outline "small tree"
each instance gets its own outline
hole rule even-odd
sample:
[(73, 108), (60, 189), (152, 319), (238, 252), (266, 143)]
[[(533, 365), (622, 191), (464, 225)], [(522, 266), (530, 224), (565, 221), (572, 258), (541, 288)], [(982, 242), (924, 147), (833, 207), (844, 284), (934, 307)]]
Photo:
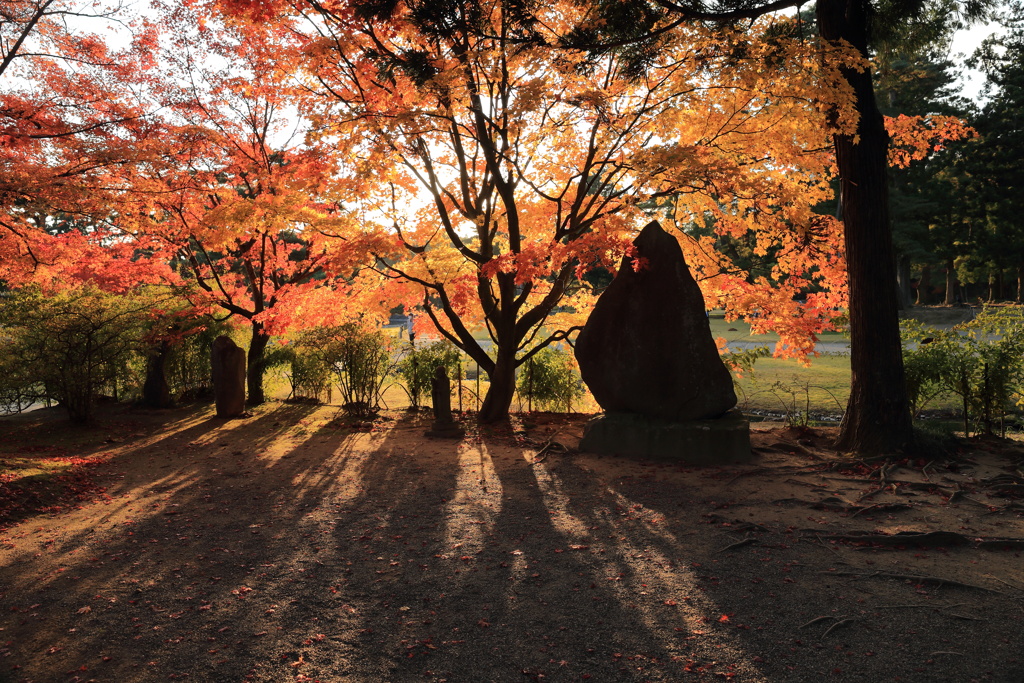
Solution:
[(931, 398), (941, 395), (954, 395), (960, 398), (965, 435), (970, 435), (972, 418), (984, 433), (993, 435), (996, 420), (1002, 421), (1003, 414), (1021, 404), (1024, 387), (1024, 320), (1017, 309), (986, 309), (976, 319), (949, 330), (939, 330), (918, 325), (906, 326), (904, 330), (904, 356), (910, 397), (916, 415)]
[(306, 343), (306, 335), (301, 335), (295, 343), (283, 347), (276, 353), (288, 367), (288, 378), (291, 388), (289, 399), (300, 400), (319, 400), (323, 397), (330, 397), (333, 372), (333, 368), (329, 360)]

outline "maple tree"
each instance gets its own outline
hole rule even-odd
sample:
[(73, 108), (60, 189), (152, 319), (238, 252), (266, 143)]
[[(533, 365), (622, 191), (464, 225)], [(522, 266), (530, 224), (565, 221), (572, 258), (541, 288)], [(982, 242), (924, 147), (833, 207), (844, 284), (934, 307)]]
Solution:
[[(829, 159), (821, 127), (814, 125), (824, 106), (842, 107), (846, 93), (832, 65), (840, 60), (842, 49), (820, 51), (802, 41), (698, 28), (680, 33), (641, 79), (625, 78), (630, 61), (612, 53), (594, 61), (588, 53), (568, 53), (522, 32), (501, 2), (389, 6), (376, 15), (369, 6), (305, 6), (313, 14), (303, 51), (310, 95), (304, 107), (319, 142), (335, 144), (347, 162), (341, 168), (353, 193), (348, 210), (396, 235), (399, 253), (378, 254), (381, 274), (408, 284), (406, 302), (419, 304), (439, 333), (467, 353), (491, 378), (479, 419), (502, 420), (513, 398), (515, 369), (582, 322), (593, 296), (582, 276), (597, 266), (612, 268), (659, 199), (671, 198), (671, 215), (711, 302), (727, 305), (734, 314), (756, 311), (784, 334), (781, 350), (806, 353), (814, 332), (828, 327), (842, 302), (841, 255), (833, 222), (810, 208), (826, 196)], [(718, 255), (707, 254), (713, 244), (684, 236), (691, 225), (711, 222), (720, 233), (756, 232), (757, 249), (779, 248), (775, 280), (750, 283)], [(578, 19), (576, 5), (559, 3), (545, 12), (543, 25), (558, 31)], [(794, 297), (815, 285), (820, 289), (796, 315)], [(482, 342), (473, 332), (484, 327), (490, 340)]]
[(247, 363), (248, 402), (255, 405), (265, 401), (263, 386), (266, 350), (272, 336), (298, 324), (307, 326), (332, 322), (343, 308), (325, 292), (336, 284), (335, 272), (350, 276), (353, 266), (342, 252), (360, 257), (354, 241), (337, 248), (338, 240), (325, 241), (319, 231), (337, 231), (347, 223), (330, 199), (330, 180), (335, 168), (334, 160), (320, 149), (303, 146), (290, 105), (292, 94), (287, 70), (280, 67), (268, 44), (252, 37), (242, 41), (227, 28), (209, 30), (201, 17), (180, 6), (173, 15), (180, 32), (162, 61), (161, 97), (172, 113), (164, 123), (165, 143), (160, 154), (141, 166), (123, 200), (124, 213), (118, 227), (141, 244), (158, 244), (153, 259), (171, 259), (176, 271), (165, 281), (190, 283), (183, 293), (200, 311), (214, 307), (245, 320), (250, 329)]
[[(0, 185), (0, 277), (13, 284), (35, 278), (52, 283), (103, 273), (97, 262), (104, 256), (126, 256), (114, 248), (92, 253), (85, 234), (102, 232), (110, 215), (110, 177), (133, 160), (145, 154), (153, 129), (146, 116), (150, 106), (138, 87), (152, 65), (151, 52), (157, 33), (148, 22), (132, 20), (122, 7), (98, 4), (85, 8), (58, 0), (3, 3), (0, 35), (0, 142), (3, 146), (3, 181)], [(113, 20), (118, 19), (122, 46), (115, 48), (87, 28), (109, 29)], [(74, 224), (76, 229), (62, 232), (58, 229), (61, 222)], [(131, 270), (130, 258), (121, 264)]]

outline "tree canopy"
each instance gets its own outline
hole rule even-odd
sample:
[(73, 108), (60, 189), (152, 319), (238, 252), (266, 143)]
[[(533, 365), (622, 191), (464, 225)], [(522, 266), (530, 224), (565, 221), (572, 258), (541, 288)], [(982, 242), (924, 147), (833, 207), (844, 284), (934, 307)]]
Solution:
[[(859, 331), (889, 329), (888, 293), (885, 165), (934, 160), (939, 149), (970, 132), (953, 110), (877, 113), (863, 27), (838, 30), (834, 2), (819, 6), (816, 31), (801, 17), (769, 13), (791, 3), (704, 8), (679, 4), (553, 2), (540, 6), (494, 0), (423, 2), (211, 2), (160, 5), (160, 20), (129, 22), (123, 49), (61, 27), (56, 4), (44, 3), (3, 29), (14, 31), (2, 67), (7, 172), (0, 221), (1, 276), (10, 287), (35, 282), (57, 290), (85, 282), (118, 292), (146, 283), (172, 289), (200, 314), (215, 309), (244, 320), (251, 330), (249, 400), (262, 401), (263, 353), (272, 335), (374, 315), (401, 304), (475, 360), (491, 381), (480, 419), (497, 420), (508, 414), (517, 368), (554, 343), (570, 339), (640, 227), (656, 216), (677, 236), (709, 304), (782, 337), (775, 353), (802, 358), (813, 352), (816, 335), (852, 313), (855, 355), (892, 346)], [(877, 61), (881, 87), (906, 98), (897, 60)], [(934, 43), (938, 19), (927, 32), (885, 37), (905, 45)], [(841, 221), (823, 209), (838, 177), (843, 184)], [(876, 299), (870, 286), (848, 297), (847, 272), (851, 283), (879, 282)], [(864, 317), (857, 312), (875, 298), (881, 307)]]

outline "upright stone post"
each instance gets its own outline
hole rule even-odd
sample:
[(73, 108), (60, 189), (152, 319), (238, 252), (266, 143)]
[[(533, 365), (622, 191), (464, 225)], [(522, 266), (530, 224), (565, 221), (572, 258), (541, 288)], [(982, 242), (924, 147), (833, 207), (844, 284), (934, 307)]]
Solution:
[(731, 375), (723, 363), (710, 330), (702, 293), (689, 270), (678, 242), (655, 221), (646, 226), (634, 242), (636, 265), (630, 257), (624, 258), (615, 278), (598, 300), (574, 347), (582, 377), (606, 414), (589, 423), (579, 449), (602, 453), (679, 458), (691, 463), (714, 463), (750, 457), (749, 426), (737, 410)]
[(149, 408), (171, 408), (174, 404), (166, 374), (166, 369), (172, 346), (168, 340), (163, 340), (153, 345), (147, 358), (146, 374), (143, 386), (141, 404)]
[(223, 418), (239, 417), (244, 413), (245, 403), (246, 360), (244, 349), (239, 348), (228, 336), (220, 336), (214, 341), (211, 351), (211, 368), (217, 416)]
[(461, 438), (466, 433), (454, 421), (451, 411), (451, 403), (450, 396), (451, 386), (446, 369), (442, 366), (438, 366), (431, 381), (431, 392), (434, 421), (430, 429), (426, 434), (431, 437), (450, 438)]

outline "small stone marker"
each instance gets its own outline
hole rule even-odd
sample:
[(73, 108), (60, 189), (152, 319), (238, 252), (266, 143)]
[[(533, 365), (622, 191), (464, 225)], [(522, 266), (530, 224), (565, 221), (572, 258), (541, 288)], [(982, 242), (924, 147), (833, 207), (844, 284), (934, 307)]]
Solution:
[(691, 274), (677, 240), (653, 220), (635, 239), (637, 270), (629, 256), (623, 259), (616, 277), (600, 297), (574, 347), (583, 379), (606, 414), (590, 422), (579, 449), (600, 453), (679, 458), (694, 463), (718, 463), (750, 457), (749, 426), (735, 408), (736, 398), (730, 373), (722, 361), (711, 333), (702, 293)]
[(434, 421), (426, 435), (431, 437), (448, 438), (463, 438), (465, 431), (455, 423), (452, 416), (450, 395), (451, 387), (446, 369), (442, 366), (438, 366), (431, 381), (431, 393)]
[(211, 367), (217, 417), (228, 418), (244, 415), (245, 402), (246, 359), (244, 350), (239, 347), (228, 336), (220, 336), (214, 341), (211, 351)]

